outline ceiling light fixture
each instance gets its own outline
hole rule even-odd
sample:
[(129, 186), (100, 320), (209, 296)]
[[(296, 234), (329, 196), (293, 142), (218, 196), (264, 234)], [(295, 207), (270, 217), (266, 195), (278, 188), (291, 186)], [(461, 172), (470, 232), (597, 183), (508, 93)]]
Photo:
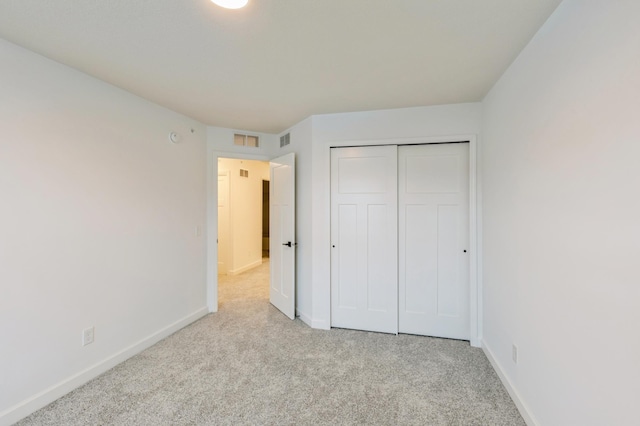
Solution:
[(216, 5), (229, 9), (238, 9), (244, 7), (248, 2), (248, 0), (212, 0)]

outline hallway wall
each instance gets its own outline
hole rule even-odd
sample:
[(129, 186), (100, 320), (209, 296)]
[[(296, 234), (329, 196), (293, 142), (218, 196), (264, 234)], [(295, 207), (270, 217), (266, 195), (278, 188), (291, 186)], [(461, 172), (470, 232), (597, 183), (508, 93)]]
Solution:
[[(218, 246), (218, 250), (229, 260), (228, 273), (232, 275), (238, 274), (261, 264), (262, 260), (262, 188), (263, 180), (269, 180), (269, 163), (260, 161), (223, 158), (218, 160), (218, 173), (229, 172), (229, 200), (230, 216), (228, 233), (229, 239), (227, 247)], [(248, 177), (240, 176), (240, 169), (248, 171)]]

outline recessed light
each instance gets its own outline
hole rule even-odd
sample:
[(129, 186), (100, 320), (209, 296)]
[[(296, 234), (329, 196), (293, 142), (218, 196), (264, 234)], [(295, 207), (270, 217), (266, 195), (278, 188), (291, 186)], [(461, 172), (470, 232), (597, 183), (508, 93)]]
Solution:
[(247, 5), (248, 1), (249, 0), (212, 0), (213, 2), (219, 6), (229, 9), (238, 9), (243, 7)]

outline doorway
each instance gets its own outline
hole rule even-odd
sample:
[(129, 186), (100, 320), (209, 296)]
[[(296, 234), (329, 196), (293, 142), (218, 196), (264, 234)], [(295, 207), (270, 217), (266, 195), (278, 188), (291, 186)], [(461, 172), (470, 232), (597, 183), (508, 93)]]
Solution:
[[(214, 152), (213, 159), (215, 163), (211, 168), (216, 173), (208, 177), (208, 189), (216, 196), (209, 198), (210, 211), (215, 213), (209, 215), (207, 246), (211, 255), (207, 261), (207, 285), (208, 305), (210, 312), (217, 312), (220, 304), (218, 265), (218, 253), (222, 250), (227, 250), (227, 255), (222, 257), (228, 262), (227, 277), (248, 271), (262, 265), (262, 187), (262, 181), (269, 179), (269, 241), (268, 278), (263, 280), (268, 284), (269, 294), (268, 301), (278, 310), (291, 319), (295, 319), (295, 276), (295, 251), (297, 245), (295, 235), (295, 153), (288, 153), (265, 162), (266, 159), (240, 155), (232, 159)], [(219, 203), (215, 178), (219, 171), (222, 176), (225, 171), (229, 171), (229, 221), (232, 227), (226, 246), (220, 247), (220, 241), (218, 237), (219, 213), (213, 203)], [(258, 235), (257, 254), (252, 263), (238, 267), (238, 258), (248, 253), (239, 252), (234, 224), (239, 222), (245, 226), (241, 229), (246, 231), (249, 222), (255, 226), (255, 234), (251, 231), (251, 236)], [(257, 176), (261, 177), (257, 186), (257, 197), (244, 198), (257, 203), (257, 206), (245, 206), (238, 209), (234, 202), (236, 191), (235, 179), (239, 176), (245, 179), (245, 183)], [(252, 173), (248, 166), (257, 163), (263, 165), (262, 173)], [(244, 218), (234, 213), (255, 217), (257, 211), (257, 224), (253, 220), (243, 222)]]
[[(261, 298), (265, 296), (268, 300), (270, 270), (268, 251), (269, 223), (269, 163), (264, 161), (228, 158), (218, 158), (218, 299), (222, 304), (225, 295), (232, 295), (236, 297)], [(223, 288), (235, 285), (235, 289)]]

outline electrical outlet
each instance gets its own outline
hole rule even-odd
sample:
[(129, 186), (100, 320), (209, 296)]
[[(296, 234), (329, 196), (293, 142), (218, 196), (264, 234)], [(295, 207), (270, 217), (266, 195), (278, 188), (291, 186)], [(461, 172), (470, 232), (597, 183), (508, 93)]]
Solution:
[(199, 225), (198, 224), (195, 228), (195, 236), (197, 237), (201, 237), (202, 235), (202, 227)]
[(94, 342), (94, 329), (93, 325), (92, 327), (84, 329), (82, 335), (82, 345), (85, 346)]
[(517, 364), (518, 360), (518, 348), (514, 343), (512, 346), (512, 359), (515, 364)]

